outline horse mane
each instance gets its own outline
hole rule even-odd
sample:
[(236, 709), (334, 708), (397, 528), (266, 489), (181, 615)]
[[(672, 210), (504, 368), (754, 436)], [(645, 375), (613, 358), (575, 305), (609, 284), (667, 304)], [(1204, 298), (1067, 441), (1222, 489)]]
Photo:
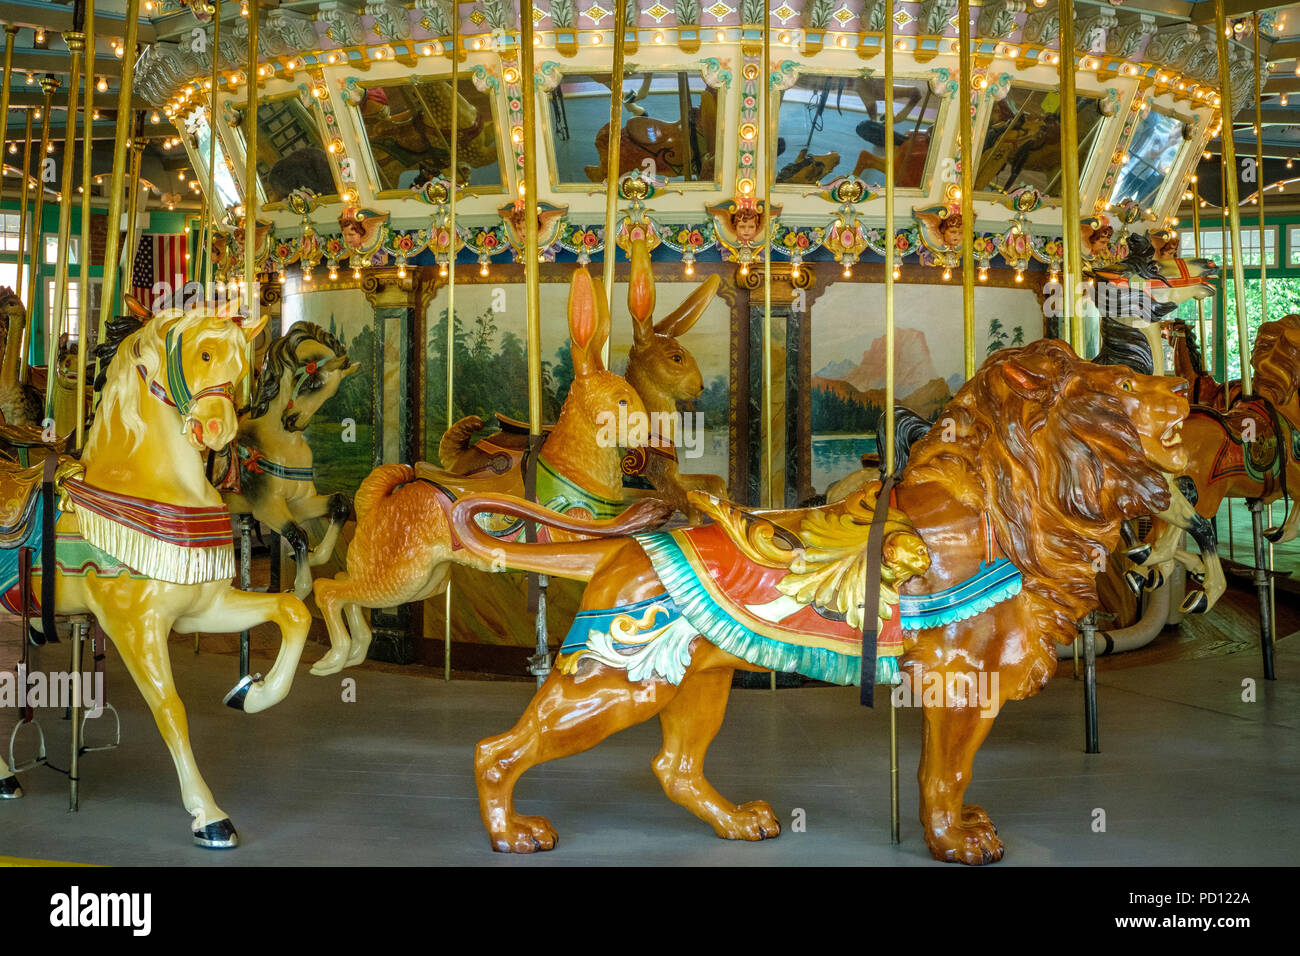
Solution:
[[(1255, 378), (1256, 385), (1262, 382), (1272, 385), (1280, 394), (1291, 395), (1300, 385), (1300, 347), (1292, 343), (1300, 340), (1300, 336), (1293, 337), (1285, 334), (1289, 331), (1300, 332), (1300, 315), (1291, 314), (1277, 320), (1262, 323), (1258, 330), (1254, 347), (1251, 354), (1251, 364), (1256, 373)], [(1282, 360), (1263, 365), (1260, 360), (1275, 349), (1283, 350)], [(1287, 372), (1286, 378), (1281, 378), (1272, 371), (1277, 368), (1285, 368)]]
[(1196, 375), (1206, 375), (1203, 357), (1198, 340), (1193, 334), (1193, 326), (1185, 320), (1178, 319), (1171, 322), (1176, 330), (1181, 333), (1183, 343), (1187, 351), (1189, 360)]
[(1134, 232), (1126, 237), (1127, 253), (1124, 259), (1119, 261), (1116, 266), (1120, 271), (1131, 272), (1140, 277), (1152, 279), (1160, 277), (1160, 269), (1155, 259), (1154, 245), (1146, 235)]
[(132, 315), (110, 317), (107, 323), (104, 341), (94, 346), (90, 355), (96, 363), (97, 373), (93, 383), (93, 390), (98, 393), (104, 388), (110, 364), (125, 340), (133, 333), (139, 330), (144, 323)]
[(1101, 322), (1101, 348), (1098, 354), (1093, 360), (1096, 364), (1125, 366), (1141, 374), (1154, 375), (1154, 362), (1149, 341), (1139, 329), (1120, 322), (1108, 316), (1103, 316)]
[(264, 416), (280, 391), (280, 380), (284, 371), (297, 366), (297, 349), (304, 341), (316, 341), (332, 351), (335, 356), (345, 355), (346, 347), (337, 336), (317, 324), (305, 320), (295, 322), (284, 336), (278, 339), (269, 347), (256, 383), (249, 410), (249, 417), (255, 419)]
[[(895, 405), (894, 429), (895, 476), (901, 476), (906, 467), (912, 445), (928, 434), (934, 423), (905, 405)], [(886, 452), (883, 434), (877, 427), (875, 441), (883, 473)], [(884, 422), (882, 413), (878, 426)]]
[(990, 357), (944, 412), (954, 423), (945, 434), (933, 430), (912, 448), (905, 484), (937, 483), (974, 512), (990, 514), (1002, 552), (1020, 569), (1040, 638), (1045, 645), (1070, 640), (1078, 620), (1097, 605), (1096, 564), (1118, 546), (1121, 521), (1168, 507), (1168, 486), (1164, 475), (1146, 459), (1138, 432), (1123, 408), (1125, 394), (1113, 369), (1080, 360), (1064, 342), (1044, 339), (1019, 349), (1001, 350)]

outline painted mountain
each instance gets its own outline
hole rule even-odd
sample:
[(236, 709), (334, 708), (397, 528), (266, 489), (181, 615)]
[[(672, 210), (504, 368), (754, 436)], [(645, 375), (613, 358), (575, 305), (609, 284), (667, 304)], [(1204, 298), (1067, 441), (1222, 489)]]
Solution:
[[(831, 363), (814, 376), (812, 383), (812, 431), (817, 434), (872, 431), (885, 401), (885, 339), (881, 336), (874, 340), (855, 366), (848, 359)], [(924, 333), (918, 329), (902, 328), (897, 331), (895, 346), (895, 400), (931, 419), (953, 398), (949, 384), (936, 370)]]

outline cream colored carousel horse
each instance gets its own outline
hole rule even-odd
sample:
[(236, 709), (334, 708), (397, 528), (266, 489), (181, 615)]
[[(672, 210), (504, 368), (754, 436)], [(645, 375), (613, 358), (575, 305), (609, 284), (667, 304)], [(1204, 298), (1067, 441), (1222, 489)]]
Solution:
[[(169, 633), (236, 632), (269, 621), (280, 627), (284, 640), (266, 680), (244, 678), (227, 696), (228, 705), (253, 714), (280, 702), (289, 691), (311, 621), (305, 606), (294, 595), (251, 593), (233, 589), (234, 555), (229, 513), (204, 471), (205, 452), (225, 447), (236, 435), (235, 389), (248, 371), (244, 354), (263, 323), (243, 329), (228, 317), (203, 311), (161, 313), (124, 339), (107, 370), (105, 387), (80, 463), (66, 459), (60, 467), (54, 609), (60, 614), (93, 614), (114, 644), (152, 713), (176, 766), (195, 841), (201, 846), (223, 848), (238, 845), (235, 829), (201, 777), (190, 746), (185, 710), (174, 685), (168, 651)], [(0, 763), (0, 794), (22, 795), (12, 770)], [(32, 593), (41, 594), (39, 571), (33, 577)]]

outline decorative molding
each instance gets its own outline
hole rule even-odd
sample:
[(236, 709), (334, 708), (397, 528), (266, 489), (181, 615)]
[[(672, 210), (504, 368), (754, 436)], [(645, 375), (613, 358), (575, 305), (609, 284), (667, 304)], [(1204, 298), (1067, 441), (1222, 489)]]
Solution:
[(920, 0), (919, 34), (937, 36), (944, 34), (951, 24), (952, 18), (958, 14), (959, 0)]
[(341, 46), (349, 46), (361, 44), (365, 41), (364, 27), (361, 19), (359, 6), (343, 0), (328, 0), (318, 8), (316, 17), (327, 25), (327, 36)]
[(1047, 46), (1057, 42), (1059, 35), (1059, 17), (1056, 4), (1050, 4), (1044, 8), (1030, 13), (1025, 22), (1022, 33), (1022, 38), (1025, 43)]
[(1025, 12), (1028, 6), (1027, 0), (989, 0), (981, 9), (977, 25), (978, 35), (986, 38), (1001, 40), (1009, 38), (1014, 32), (1017, 26), (1016, 14)]
[(1135, 12), (1123, 15), (1118, 25), (1107, 33), (1106, 42), (1106, 53), (1126, 60), (1134, 57), (1143, 41), (1156, 33), (1157, 27), (1154, 15), (1143, 12)]
[(1075, 20), (1075, 29), (1076, 51), (1085, 54), (1105, 51), (1108, 32), (1119, 24), (1118, 15), (1112, 10), (1105, 7), (1095, 7), (1083, 17), (1076, 13)]
[(378, 0), (378, 2), (366, 2), (365, 11), (373, 20), (372, 32), (390, 41), (405, 41), (411, 38), (411, 26), (407, 6), (398, 0)]
[(1171, 70), (1180, 70), (1196, 46), (1204, 42), (1200, 28), (1190, 23), (1181, 23), (1157, 29), (1153, 35), (1144, 56), (1152, 62)]

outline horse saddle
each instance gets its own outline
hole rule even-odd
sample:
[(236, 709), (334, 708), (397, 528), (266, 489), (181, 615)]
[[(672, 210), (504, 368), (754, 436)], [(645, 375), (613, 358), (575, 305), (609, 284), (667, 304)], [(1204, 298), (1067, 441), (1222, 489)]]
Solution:
[(0, 459), (0, 548), (12, 548), (23, 542), (29, 534), (39, 499), (44, 469), (43, 462), (25, 468), (7, 459)]
[(56, 452), (66, 451), (69, 435), (57, 437), (52, 441), (45, 439), (43, 429), (34, 425), (13, 425), (0, 421), (0, 442), (16, 448), (47, 448)]

